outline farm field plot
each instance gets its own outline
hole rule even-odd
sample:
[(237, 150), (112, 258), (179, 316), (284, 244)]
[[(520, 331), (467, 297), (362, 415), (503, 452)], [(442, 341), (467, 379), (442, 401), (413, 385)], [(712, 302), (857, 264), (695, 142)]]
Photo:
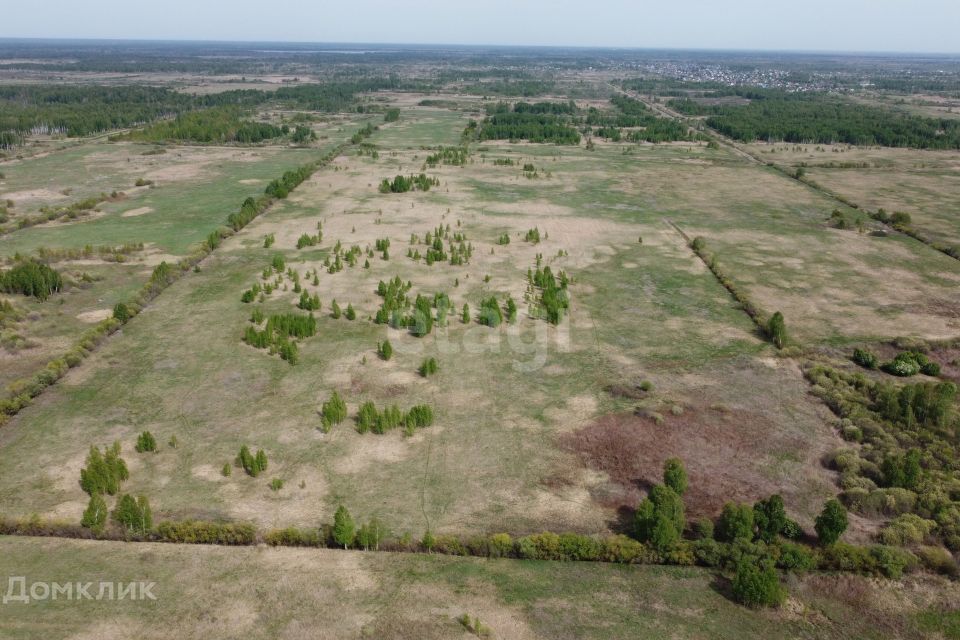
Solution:
[[(428, 555), (284, 549), (259, 549), (35, 539), (0, 538), (0, 573), (51, 583), (82, 580), (97, 583), (153, 582), (154, 601), (48, 601), (6, 606), (3, 633), (11, 639), (45, 637), (150, 638), (285, 638), (352, 638), (385, 637), (425, 640), (469, 637), (458, 619), (465, 614), (480, 621), (493, 637), (522, 640), (543, 638), (616, 639), (668, 633), (673, 638), (812, 638), (924, 638), (949, 624), (941, 612), (957, 594), (957, 585), (942, 578), (916, 577), (892, 594), (875, 581), (855, 576), (814, 575), (794, 579), (789, 606), (779, 611), (759, 612), (737, 606), (723, 596), (724, 582), (701, 569), (673, 567), (625, 567), (602, 564), (470, 559)], [(248, 579), (253, 567), (258, 580)]]
[[(832, 476), (816, 462), (837, 442), (822, 407), (806, 396), (800, 370), (778, 360), (751, 323), (666, 219), (683, 224), (697, 203), (679, 203), (662, 176), (697, 169), (690, 178), (711, 179), (711, 169), (730, 176), (735, 159), (697, 144), (638, 148), (627, 156), (619, 145), (599, 145), (597, 150), (489, 143), (475, 147), (465, 165), (426, 167), (422, 139), (456, 140), (464, 119), (416, 107), (371, 137), (378, 157), (355, 147), (224, 244), (194, 272), (172, 286), (117, 336), (4, 428), (0, 441), (7, 451), (42, 451), (0, 469), (0, 502), (10, 515), (39, 514), (71, 520), (79, 518), (87, 500), (76, 482), (90, 445), (121, 441), (130, 470), (129, 490), (148, 495), (162, 517), (243, 520), (265, 527), (307, 526), (329, 519), (340, 502), (364, 517), (380, 517), (399, 533), (556, 530), (623, 531), (622, 511), (633, 506), (670, 456), (681, 456), (696, 470), (688, 508), (693, 515), (713, 515), (732, 495), (752, 500), (778, 490), (788, 497), (793, 515), (808, 524), (832, 489)], [(296, 366), (240, 341), (256, 308), (266, 315), (300, 312), (295, 281), (308, 297), (318, 296), (317, 336), (301, 340)], [(453, 307), (446, 322), (421, 339), (372, 321), (382, 301), (376, 284), (396, 277), (413, 285), (409, 296), (445, 294)], [(353, 417), (368, 400), (377, 406), (429, 404), (435, 424), (412, 435), (357, 433)], [(570, 312), (557, 326), (533, 316), (527, 270), (537, 267), (538, 254), (543, 265), (569, 276)], [(425, 236), (447, 226), (473, 247), (466, 265), (411, 259), (407, 252), (426, 253)], [(264, 449), (271, 463), (266, 477), (283, 479), (283, 489), (271, 492), (267, 479), (221, 474), (243, 445)], [(385, 195), (376, 188), (382, 179), (420, 169), (440, 182), (429, 190)], [(477, 322), (482, 300), (516, 300), (518, 320), (492, 329)], [(319, 410), (335, 390), (345, 399), (350, 417), (324, 434)], [(145, 430), (178, 444), (144, 456), (131, 451), (137, 434)], [(360, 249), (356, 264), (331, 273), (336, 243)], [(261, 302), (241, 303), (244, 290), (278, 281), (281, 285)], [(440, 372), (425, 379), (417, 370), (429, 356), (438, 359)], [(355, 321), (331, 317), (334, 302), (357, 313)], [(319, 222), (323, 241), (296, 249), (300, 237), (317, 233)], [(394, 350), (389, 362), (378, 357), (377, 345), (388, 338)], [(389, 238), (389, 260), (373, 246)], [(644, 379), (654, 388), (630, 398)], [(281, 274), (270, 266), (278, 255), (286, 264)], [(615, 455), (624, 449), (633, 453), (627, 465)], [(525, 239), (536, 228), (540, 241)], [(730, 448), (715, 448), (726, 437)]]
[(885, 209), (888, 213), (903, 212), (911, 216), (913, 225), (926, 236), (947, 246), (960, 245), (960, 218), (957, 214), (957, 207), (960, 203), (960, 157), (954, 152), (901, 149), (857, 148), (822, 145), (766, 145), (756, 144), (749, 147), (758, 156), (788, 167), (798, 167), (805, 163), (805, 171), (808, 178), (870, 211)]
[[(0, 259), (11, 260), (15, 255), (34, 256), (46, 251), (45, 262), (71, 279), (63, 294), (44, 302), (25, 296), (6, 297), (16, 306), (20, 320), (2, 331), (0, 387), (24, 377), (66, 352), (84, 330), (111, 315), (115, 303), (129, 300), (149, 279), (152, 269), (164, 261), (174, 265), (221, 225), (246, 197), (259, 195), (270, 180), (318, 156), (348, 137), (351, 129), (337, 127), (319, 149), (160, 147), (148, 145), (92, 143), (73, 149), (2, 166), (6, 179), (0, 183), (6, 190), (2, 198), (15, 201), (13, 220), (36, 215), (40, 206), (59, 206), (115, 190), (125, 194), (100, 203), (75, 218), (64, 218), (12, 231), (0, 237)], [(163, 154), (143, 153), (162, 148)], [(134, 186), (137, 180), (148, 182), (141, 187)]]

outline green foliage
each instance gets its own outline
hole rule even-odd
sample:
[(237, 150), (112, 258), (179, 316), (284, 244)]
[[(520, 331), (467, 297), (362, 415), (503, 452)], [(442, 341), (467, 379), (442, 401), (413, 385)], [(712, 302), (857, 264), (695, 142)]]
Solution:
[(296, 247), (298, 250), (318, 245), (321, 240), (321, 234), (312, 235), (304, 233), (297, 239)]
[(883, 544), (893, 546), (920, 545), (933, 532), (937, 524), (935, 521), (926, 519), (911, 513), (900, 515), (880, 531), (879, 538)]
[(469, 153), (467, 147), (463, 146), (457, 147), (445, 147), (441, 146), (435, 153), (428, 155), (425, 161), (426, 166), (432, 168), (440, 164), (456, 166), (465, 166)]
[(429, 191), (431, 187), (440, 185), (439, 178), (427, 176), (424, 172), (419, 174), (406, 176), (398, 175), (391, 181), (388, 179), (383, 179), (380, 184), (379, 189), (380, 193), (405, 193), (414, 190), (425, 191)]
[(438, 362), (435, 357), (430, 357), (423, 360), (418, 370), (420, 375), (425, 378), (438, 372), (439, 368)]
[(128, 307), (125, 303), (121, 302), (115, 305), (112, 314), (113, 318), (122, 323), (127, 322), (131, 317), (131, 313)]
[(81, 469), (80, 482), (81, 488), (91, 496), (104, 494), (115, 495), (118, 491), (122, 482), (128, 479), (129, 472), (125, 462), (120, 456), (120, 442), (116, 442), (110, 447), (105, 449), (103, 453), (96, 447), (91, 447), (86, 460), (86, 467)]
[(81, 520), (81, 526), (88, 528), (96, 532), (102, 531), (105, 524), (108, 513), (107, 505), (102, 495), (98, 493), (94, 493), (90, 497), (88, 505), (83, 514)]
[(899, 353), (892, 361), (882, 364), (881, 369), (889, 374), (901, 377), (910, 377), (919, 373), (932, 376), (938, 376), (940, 373), (940, 367), (938, 363), (931, 361), (924, 353), (909, 351)]
[(297, 307), (306, 311), (317, 311), (321, 308), (321, 304), (318, 294), (311, 296), (305, 291), (302, 291), (298, 302)]
[(765, 500), (761, 500), (755, 503), (753, 508), (755, 525), (757, 530), (757, 538), (768, 544), (772, 544), (786, 527), (788, 518), (786, 514), (783, 499), (776, 494)]
[(670, 458), (665, 462), (663, 476), (663, 480), (665, 485), (674, 491), (677, 495), (682, 496), (686, 492), (688, 484), (688, 479), (686, 471), (682, 461), (678, 458)]
[(529, 283), (538, 290), (539, 294), (534, 311), (535, 315), (543, 318), (555, 325), (561, 322), (564, 312), (569, 308), (568, 279), (565, 273), (561, 271), (558, 276), (554, 276), (549, 266), (541, 268), (538, 264), (536, 271), (528, 272)]
[(253, 525), (242, 523), (225, 523), (188, 520), (176, 522), (170, 521), (161, 522), (157, 525), (156, 532), (159, 539), (168, 542), (195, 544), (241, 545), (250, 545), (256, 543), (256, 531)]
[(821, 544), (828, 546), (836, 543), (847, 528), (848, 524), (848, 520), (847, 511), (839, 501), (835, 499), (831, 499), (826, 503), (822, 512), (817, 517), (815, 521), (815, 529)]
[(495, 297), (491, 297), (481, 301), (479, 315), (479, 322), (484, 325), (496, 328), (503, 322), (503, 315), (499, 304)]
[(785, 345), (788, 339), (784, 318), (781, 312), (777, 311), (769, 318), (766, 328), (767, 334), (771, 341), (778, 349), (782, 349)]
[(187, 112), (179, 115), (171, 121), (161, 121), (145, 128), (128, 134), (128, 138), (139, 141), (158, 142), (180, 142), (221, 143), (257, 143), (283, 136), (282, 129), (272, 124), (243, 120), (239, 109), (227, 106)]
[(662, 485), (654, 485), (650, 491), (648, 497), (641, 502), (636, 511), (635, 518), (635, 528), (637, 539), (642, 542), (648, 542), (661, 551), (670, 547), (679, 540), (685, 526), (684, 507), (682, 498), (669, 487)]
[(33, 261), (24, 261), (5, 271), (0, 271), (0, 292), (9, 293), (15, 293), (34, 297), (41, 301), (45, 300), (51, 295), (60, 291), (63, 286), (63, 280), (59, 273), (45, 264)]
[(379, 519), (375, 518), (364, 524), (357, 530), (356, 539), (357, 546), (365, 550), (378, 550), (382, 541), (389, 536), (389, 530)]
[(128, 532), (144, 536), (152, 527), (152, 512), (147, 498), (142, 495), (135, 499), (130, 494), (125, 494), (120, 497), (112, 515), (115, 521), (126, 528)]
[(342, 545), (345, 550), (354, 543), (355, 536), (355, 524), (353, 518), (345, 507), (341, 504), (337, 509), (334, 516), (333, 537), (337, 544)]
[(765, 90), (752, 87), (742, 87), (724, 91), (728, 95), (736, 95), (749, 99), (748, 104), (719, 104), (707, 105), (689, 100), (675, 100), (670, 103), (672, 107), (688, 115), (708, 115), (707, 125), (730, 137), (743, 142), (758, 140), (796, 143), (843, 144), (944, 149), (960, 149), (960, 122), (944, 118), (930, 118), (903, 114), (889, 109), (873, 107), (825, 93), (800, 92), (790, 93), (778, 90)]
[(732, 584), (732, 592), (735, 600), (739, 603), (751, 608), (773, 607), (781, 605), (786, 597), (786, 593), (781, 584), (773, 564), (769, 562), (759, 562), (749, 558), (745, 558), (738, 563), (735, 577)]
[(322, 425), (325, 432), (329, 431), (331, 426), (342, 423), (347, 417), (347, 409), (345, 401), (342, 399), (338, 392), (334, 391), (330, 399), (322, 404), (321, 411)]
[(393, 349), (391, 344), (389, 340), (385, 340), (381, 343), (378, 343), (377, 353), (380, 358), (388, 362), (391, 358), (393, 353)]
[[(465, 137), (474, 138), (479, 141), (494, 140), (527, 141), (535, 143), (549, 143), (575, 145), (580, 143), (581, 137), (579, 133), (570, 123), (569, 117), (547, 112), (528, 111), (519, 103), (514, 106), (514, 112), (508, 112), (506, 108), (487, 117), (478, 125), (468, 126)], [(515, 111), (518, 106), (522, 107), (520, 111)]]
[(155, 437), (148, 431), (144, 431), (138, 436), (135, 450), (140, 453), (147, 452), (157, 452), (157, 443)]
[(859, 348), (855, 348), (853, 355), (853, 361), (857, 364), (868, 369), (876, 369), (878, 364), (878, 360), (876, 355), (868, 350)]
[(280, 491), (283, 487), (285, 483), (283, 479), (279, 478), (272, 478), (268, 486), (271, 490), (275, 492)]
[(749, 505), (729, 502), (724, 505), (716, 530), (716, 536), (718, 540), (728, 542), (742, 540), (751, 541), (754, 536), (754, 509)]
[(257, 451), (256, 455), (252, 454), (247, 445), (242, 445), (236, 461), (239, 466), (244, 469), (245, 472), (252, 477), (256, 477), (261, 473), (267, 469), (267, 458), (262, 449)]

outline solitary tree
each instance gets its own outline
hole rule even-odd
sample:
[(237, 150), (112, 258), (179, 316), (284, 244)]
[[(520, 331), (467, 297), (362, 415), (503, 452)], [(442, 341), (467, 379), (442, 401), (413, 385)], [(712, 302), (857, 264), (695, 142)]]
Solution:
[(831, 545), (837, 542), (848, 526), (848, 520), (847, 511), (839, 501), (835, 499), (831, 499), (826, 503), (822, 512), (815, 520), (815, 527), (818, 537), (822, 544), (827, 545)]
[(355, 524), (350, 514), (344, 506), (340, 505), (335, 513), (334, 521), (333, 536), (336, 543), (342, 545), (346, 549), (353, 543), (355, 535)]
[(103, 529), (107, 515), (107, 506), (105, 500), (98, 492), (91, 496), (87, 507), (82, 516), (81, 523), (82, 526), (97, 532)]

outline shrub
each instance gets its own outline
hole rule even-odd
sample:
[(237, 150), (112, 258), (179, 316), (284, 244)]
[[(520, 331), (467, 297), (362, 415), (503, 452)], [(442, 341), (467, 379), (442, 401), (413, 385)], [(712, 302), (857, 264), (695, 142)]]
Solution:
[(805, 546), (790, 542), (782, 542), (780, 545), (780, 554), (777, 562), (777, 566), (785, 570), (799, 573), (811, 570), (815, 568), (817, 564), (817, 560), (816, 556), (812, 550)]
[(815, 529), (821, 544), (828, 546), (837, 542), (842, 534), (846, 529), (848, 525), (847, 511), (839, 501), (835, 499), (831, 499), (826, 503), (822, 512), (817, 517), (815, 521)]
[(490, 557), (498, 558), (499, 557), (508, 557), (513, 554), (514, 544), (510, 535), (506, 533), (498, 533), (490, 536), (488, 543), (488, 550)]
[(388, 340), (384, 340), (382, 343), (378, 343), (377, 354), (378, 352), (379, 357), (385, 361), (389, 361), (391, 359), (393, 351), (392, 346)]
[(128, 307), (125, 303), (120, 302), (115, 305), (113, 311), (113, 318), (122, 323), (126, 323), (130, 319), (131, 315), (130, 311)]
[(773, 607), (782, 604), (786, 597), (786, 593), (772, 564), (768, 562), (759, 563), (755, 560), (743, 559), (738, 563), (735, 577), (733, 581), (732, 588), (734, 599), (739, 603), (751, 608)]
[(768, 321), (766, 328), (767, 333), (772, 342), (778, 349), (782, 349), (785, 345), (787, 341), (787, 333), (784, 318), (782, 313), (778, 311), (773, 314)]
[(714, 524), (712, 520), (708, 518), (700, 518), (694, 525), (694, 531), (697, 538), (703, 540), (714, 539)]
[(892, 521), (880, 532), (879, 539), (883, 544), (894, 546), (916, 545), (922, 543), (926, 537), (930, 535), (936, 526), (936, 522), (922, 518), (915, 514), (907, 513), (899, 516)]
[(858, 348), (854, 350), (853, 357), (853, 361), (857, 364), (868, 369), (876, 369), (878, 362), (877, 356), (871, 352), (865, 349)]
[(285, 483), (283, 479), (279, 478), (272, 478), (268, 486), (271, 490), (276, 492), (282, 489)]
[(253, 525), (242, 523), (219, 523), (188, 520), (186, 521), (165, 521), (157, 524), (157, 534), (160, 540), (168, 542), (197, 544), (250, 545), (256, 543), (256, 531)]
[(716, 534), (718, 541), (733, 542), (737, 540), (752, 540), (754, 533), (754, 510), (748, 505), (728, 502), (724, 505), (722, 513), (717, 525)]
[(777, 536), (781, 534), (786, 525), (787, 519), (783, 499), (778, 495), (773, 495), (768, 499), (759, 501), (753, 506), (754, 516), (754, 521), (757, 531), (757, 538), (769, 544), (775, 541)]
[(140, 453), (147, 452), (156, 452), (157, 448), (157, 442), (153, 435), (148, 431), (144, 431), (139, 435), (135, 446), (135, 450)]
[(428, 377), (436, 373), (439, 369), (438, 363), (436, 359), (432, 357), (424, 359), (419, 369), (419, 372), (422, 377)]

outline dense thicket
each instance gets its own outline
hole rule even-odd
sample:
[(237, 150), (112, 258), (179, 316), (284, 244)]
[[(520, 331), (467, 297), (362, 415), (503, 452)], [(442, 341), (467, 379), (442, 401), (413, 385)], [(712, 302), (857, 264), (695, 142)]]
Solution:
[(63, 281), (61, 276), (58, 272), (46, 265), (35, 261), (26, 261), (18, 264), (8, 270), (0, 272), (0, 292), (9, 293), (15, 293), (35, 297), (40, 300), (45, 300), (52, 294), (60, 291), (63, 286)]
[(282, 136), (284, 132), (281, 128), (271, 124), (246, 120), (238, 107), (218, 107), (182, 113), (172, 120), (158, 122), (142, 130), (131, 133), (128, 138), (139, 141), (158, 142), (171, 141), (175, 142), (226, 143), (230, 142), (245, 143), (256, 143)]
[(751, 101), (747, 104), (704, 104), (688, 99), (675, 100), (670, 103), (673, 108), (688, 115), (708, 115), (707, 124), (727, 136), (746, 142), (757, 140), (828, 144), (836, 143), (941, 149), (960, 149), (960, 120), (914, 116), (851, 102), (842, 98), (820, 93), (791, 93), (753, 89), (738, 89), (734, 93)]

